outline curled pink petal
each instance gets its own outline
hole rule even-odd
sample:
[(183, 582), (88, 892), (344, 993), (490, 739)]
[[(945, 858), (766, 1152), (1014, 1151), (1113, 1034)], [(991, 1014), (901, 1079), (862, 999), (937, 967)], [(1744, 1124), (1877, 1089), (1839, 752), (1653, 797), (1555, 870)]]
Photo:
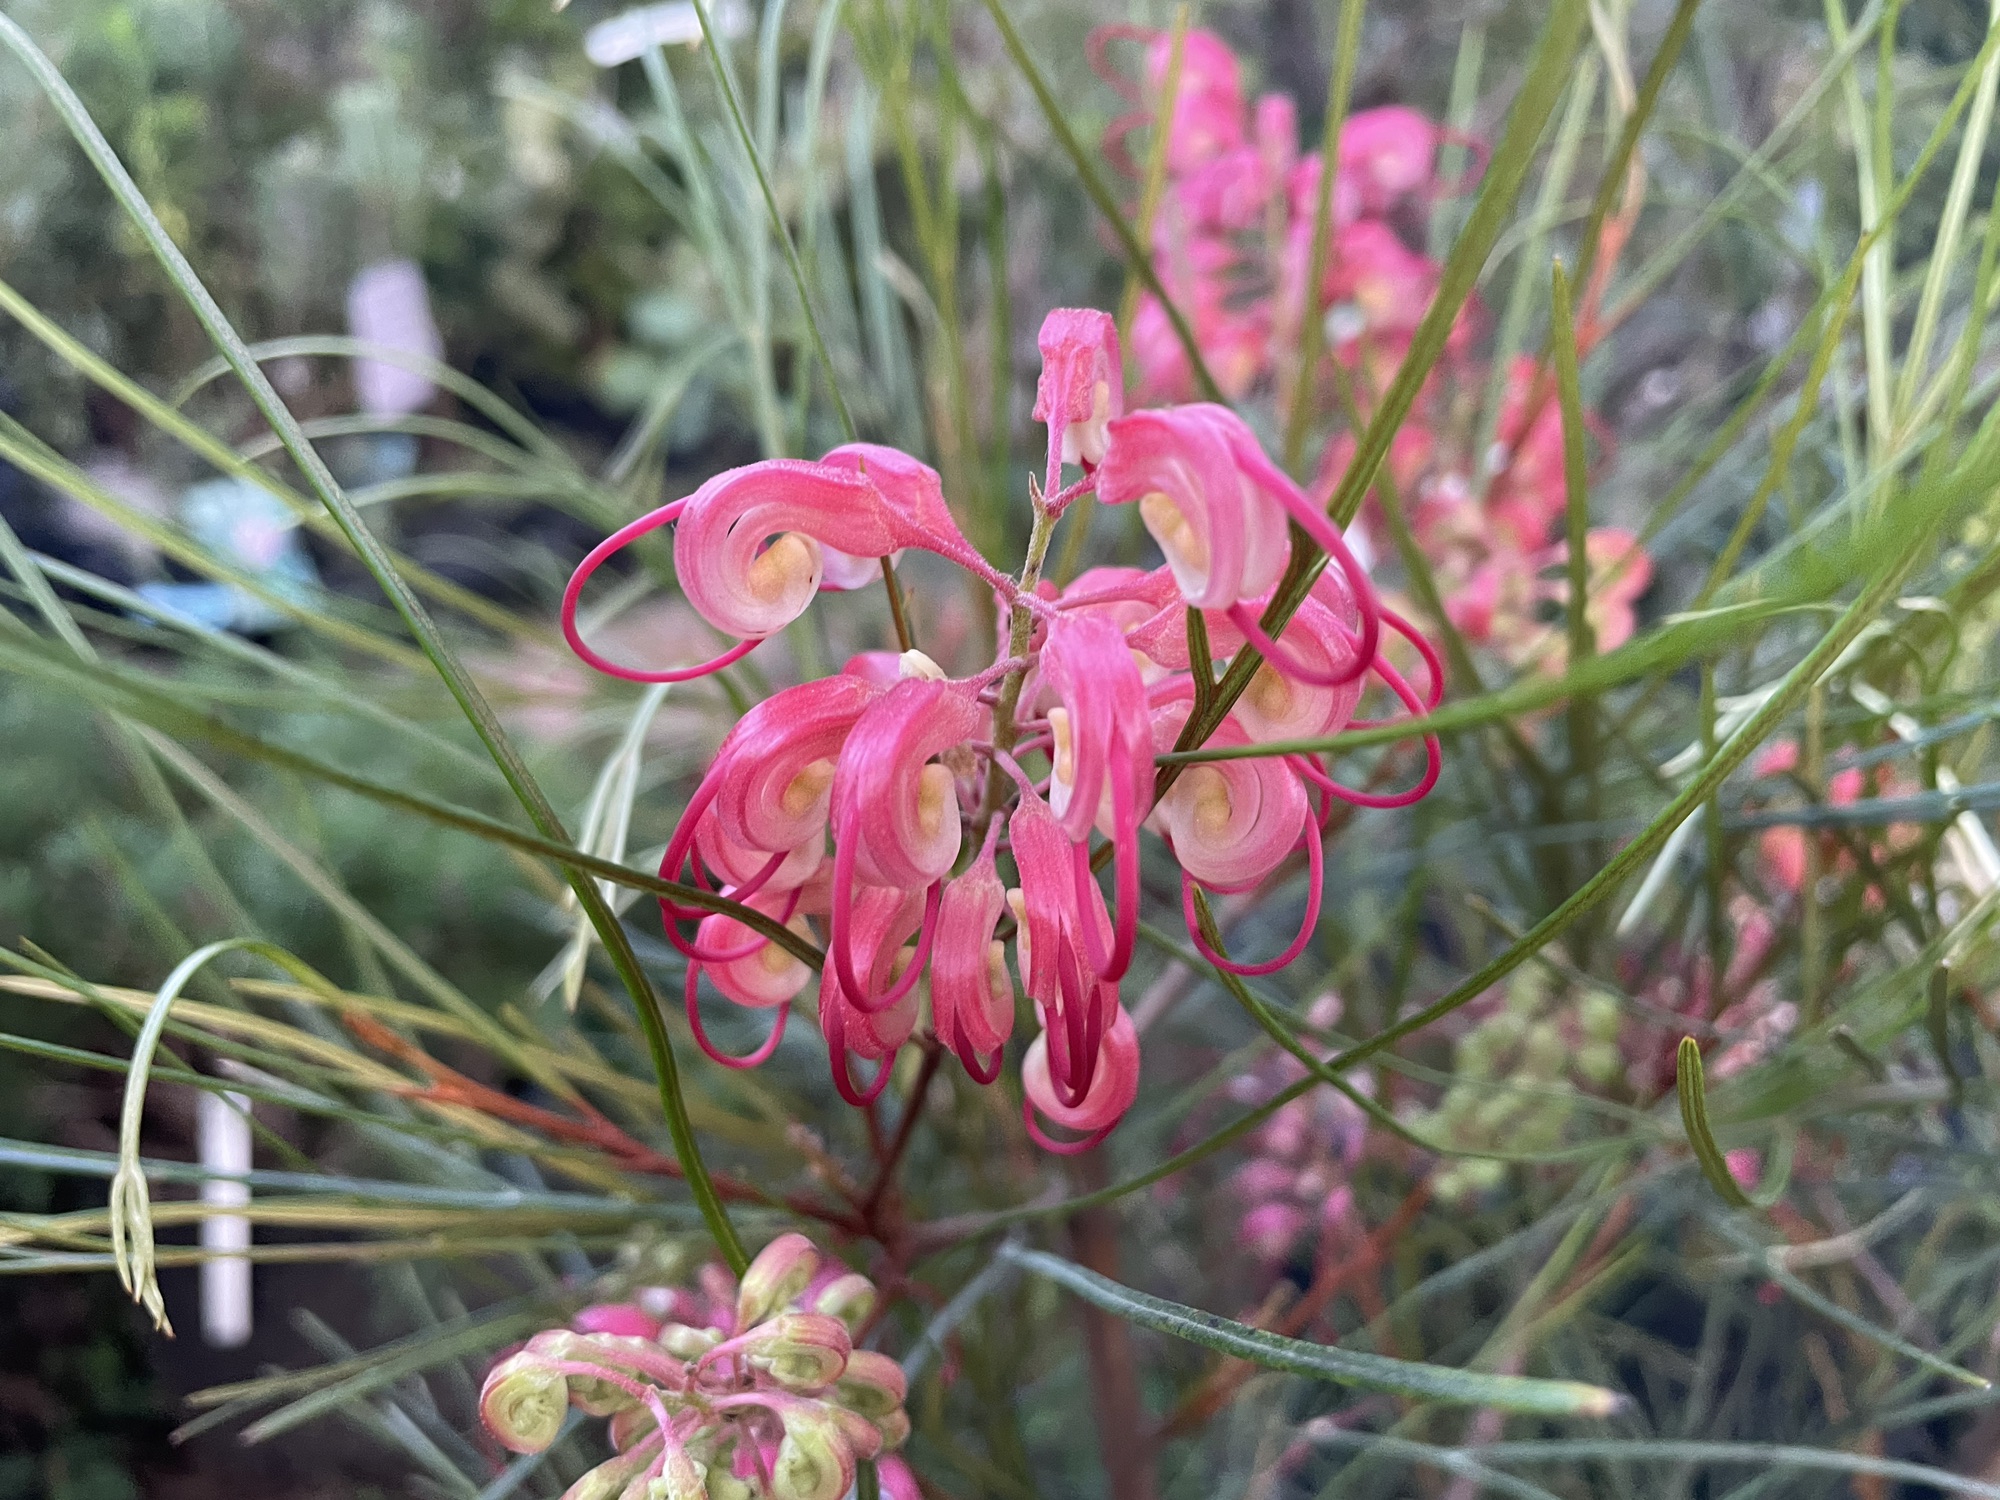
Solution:
[(816, 834), (789, 850), (774, 870), (769, 867), (773, 853), (736, 843), (728, 835), (712, 812), (698, 821), (695, 828), (695, 850), (705, 867), (740, 894), (755, 880), (757, 890), (775, 893), (796, 890), (814, 875), (824, 856), (824, 840)]
[[(1022, 1063), (1022, 1080), (1028, 1106), (1058, 1126), (1083, 1133), (1107, 1132), (1124, 1115), (1136, 1098), (1140, 1060), (1138, 1037), (1130, 1017), (1120, 1006), (1104, 1036), (1096, 1075), (1082, 1101), (1071, 1103), (1060, 1097), (1050, 1073), (1049, 1033), (1045, 1031), (1032, 1042)], [(1037, 1132), (1038, 1143), (1050, 1149), (1062, 1149)]]
[(948, 681), (909, 678), (899, 681), (857, 718), (845, 742), (832, 785), (838, 885), (846, 868), (867, 884), (897, 887), (925, 886), (947, 874), (958, 856), (961, 825), (954, 772), (932, 759), (976, 735), (987, 717), (970, 693)]
[[(1223, 152), (1240, 145), (1244, 139), (1246, 109), (1237, 57), (1220, 35), (1197, 26), (1184, 34), (1178, 87), (1168, 127), (1167, 164), (1170, 174), (1181, 176)], [(1163, 101), (1174, 49), (1171, 32), (1156, 32), (1147, 49), (1146, 68), (1149, 99), (1157, 109)]]
[[(1185, 871), (1209, 890), (1239, 891), (1257, 883), (1278, 866), (1299, 840), (1309, 817), (1309, 804), (1298, 774), (1280, 757), (1199, 762), (1187, 767), (1154, 809), (1153, 819)], [(1170, 749), (1192, 705), (1185, 698), (1155, 710), (1155, 743), (1161, 750)], [(1233, 716), (1226, 718), (1207, 744), (1216, 748), (1252, 743)]]
[(923, 968), (923, 946), (913, 955), (904, 948), (910, 935), (934, 928), (938, 899), (935, 886), (930, 892), (864, 886), (852, 897), (849, 930), (853, 962), (867, 990), (862, 997), (892, 995), (894, 1002), (872, 1012), (862, 1008), (854, 991), (844, 987), (837, 965), (829, 961), (822, 970), (819, 997), (819, 1019), (827, 1041), (837, 1087), (849, 1103), (866, 1103), (884, 1084), (886, 1065), (865, 1094), (852, 1085), (845, 1058), (850, 1051), (865, 1058), (885, 1059), (907, 1040), (917, 1020), (918, 1000), (914, 981)]
[(1309, 870), (1307, 900), (1300, 927), (1292, 943), (1274, 958), (1255, 963), (1243, 963), (1225, 957), (1212, 948), (1200, 930), (1194, 899), (1194, 877), (1183, 869), (1183, 915), (1191, 939), (1202, 956), (1216, 966), (1234, 974), (1254, 977), (1276, 972), (1296, 959), (1310, 940), (1317, 927), (1323, 894), (1324, 874), (1324, 849), (1317, 828), (1308, 828), (1303, 837), (1308, 856)]
[(757, 639), (742, 640), (716, 658), (691, 667), (664, 669), (633, 668), (609, 660), (584, 641), (576, 618), (583, 588), (602, 564), (636, 539), (677, 520), (687, 502), (675, 501), (625, 525), (591, 550), (574, 571), (564, 591), (560, 609), (560, 624), (567, 642), (578, 657), (599, 671), (623, 680), (648, 683), (689, 681), (721, 669), (746, 656), (758, 643)]
[(825, 828), (837, 757), (867, 708), (882, 697), (881, 689), (861, 678), (843, 674), (787, 688), (752, 708), (726, 736), (708, 776), (716, 785), (714, 813), (722, 834), (744, 848), (769, 852), (796, 850)]
[[(811, 969), (785, 949), (728, 914), (716, 913), (704, 917), (697, 931), (695, 960), (705, 966), (718, 992), (733, 1003), (746, 1008), (771, 1008), (793, 999), (811, 979)], [(793, 915), (796, 892), (788, 896), (759, 893), (745, 903), (810, 938), (802, 921)]]
[(987, 843), (971, 867), (944, 886), (931, 971), (932, 1018), (939, 1037), (976, 1075), (984, 1070), (977, 1056), (996, 1052), (1006, 1042), (1014, 1023), (1014, 990), (1006, 968), (1003, 945), (993, 938), (1006, 906), (1005, 890), (995, 870), (993, 852), (1000, 826), (997, 818), (990, 827)]
[(1094, 309), (1056, 308), (1047, 315), (1038, 336), (1038, 347), (1043, 361), (1032, 418), (1048, 425), (1051, 441), (1065, 463), (1097, 466), (1103, 462), (1107, 422), (1123, 411), (1123, 376), (1116, 322), (1107, 314)]
[(732, 635), (753, 639), (770, 635), (803, 613), (822, 583), (822, 543), (853, 557), (886, 557), (905, 541), (881, 492), (868, 478), (848, 468), (790, 460), (768, 460), (718, 474), (686, 501), (675, 535), (675, 566), (684, 594), (705, 620)]
[(1224, 608), (1242, 599), (1268, 593), (1275, 585), (1289, 555), (1286, 506), (1282, 497), (1243, 470), (1238, 433), (1256, 442), (1233, 413), (1217, 405), (1191, 405), (1132, 412), (1111, 422), (1105, 460), (1098, 473), (1098, 498), (1106, 504), (1138, 503), (1144, 523), (1160, 545), (1186, 602), (1200, 608)]

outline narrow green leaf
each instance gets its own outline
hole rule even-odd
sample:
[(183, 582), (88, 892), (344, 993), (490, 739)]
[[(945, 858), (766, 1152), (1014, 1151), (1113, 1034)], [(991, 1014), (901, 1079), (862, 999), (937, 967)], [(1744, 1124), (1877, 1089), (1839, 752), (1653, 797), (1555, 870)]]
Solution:
[[(0, 39), (28, 69), (251, 398), (387, 596), (471, 722), (539, 832), (551, 840), (566, 840), (562, 823), (485, 698), (322, 459), (229, 320), (171, 237), (76, 93), (18, 22), (0, 13)], [(748, 1266), (748, 1256), (701, 1157), (679, 1080), (679, 1066), (661, 1017), (659, 1002), (622, 928), (593, 882), (573, 869), (566, 875), (629, 993), (648, 1045), (674, 1150), (721, 1254), (739, 1275)]]
[(1428, 1401), (1481, 1406), (1544, 1416), (1606, 1417), (1624, 1409), (1628, 1399), (1606, 1388), (1580, 1383), (1456, 1370), (1284, 1337), (1138, 1291), (1049, 1253), (1008, 1245), (999, 1252), (1002, 1257), (1065, 1288), (1083, 1300), (1136, 1325), (1272, 1369), (1350, 1387)]
[(1695, 1038), (1684, 1035), (1678, 1047), (1676, 1073), (1677, 1094), (1682, 1121), (1691, 1147), (1704, 1175), (1724, 1202), (1735, 1208), (1750, 1208), (1753, 1202), (1729, 1171), (1724, 1154), (1714, 1138), (1707, 1115), (1704, 1076), (1699, 1044)]
[(982, 0), (1010, 56), (1034, 94), (1048, 126), (1077, 173), (1086, 193), (1118, 238), (1129, 268), (1138, 275), (1163, 309), (1186, 356), (1203, 399), (1224, 404), (1226, 399), (1211, 373), (1184, 313), (1160, 281), (1149, 251), (1119, 207), (1070, 124), (1068, 114), (1033, 61), (1002, 0)]

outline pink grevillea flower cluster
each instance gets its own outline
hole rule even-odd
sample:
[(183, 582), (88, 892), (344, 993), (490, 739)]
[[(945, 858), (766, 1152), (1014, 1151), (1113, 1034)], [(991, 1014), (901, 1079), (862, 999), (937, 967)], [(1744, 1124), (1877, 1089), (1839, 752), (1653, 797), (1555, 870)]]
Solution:
[[(1412, 108), (1388, 106), (1356, 112), (1343, 122), (1331, 193), (1330, 239), (1319, 287), (1309, 287), (1322, 158), (1299, 152), (1294, 104), (1282, 94), (1246, 101), (1238, 59), (1218, 36), (1197, 27), (1185, 34), (1172, 113), (1165, 100), (1174, 51), (1171, 33), (1119, 26), (1098, 30), (1091, 45), (1092, 62), (1132, 105), (1106, 132), (1106, 153), (1137, 176), (1127, 139), (1165, 116), (1165, 184), (1153, 225), (1153, 265), (1221, 389), (1233, 400), (1269, 395), (1289, 402), (1305, 318), (1319, 319), (1328, 356), (1340, 364), (1364, 419), (1399, 366), (1436, 293), (1443, 268), (1415, 245), (1433, 204), (1461, 188), (1440, 174), (1439, 150), (1449, 143), (1480, 151)], [(1489, 370), (1472, 352), (1483, 317), (1475, 300), (1459, 315), (1440, 360), (1394, 440), (1387, 467), (1456, 630), (1517, 667), (1560, 672), (1566, 659), (1567, 544), (1561, 538), (1565, 501), (1562, 427), (1551, 374), (1524, 357), (1507, 365), (1495, 431), (1477, 433)], [(1651, 582), (1651, 563), (1631, 532), (1605, 527), (1588, 536), (1589, 614), (1599, 649), (1614, 648), (1632, 635), (1635, 602)], [(1163, 306), (1142, 298), (1131, 328), (1138, 400), (1179, 401), (1194, 393), (1194, 372)], [(1325, 448), (1314, 493), (1329, 496), (1355, 450), (1352, 435), (1340, 434)], [(1144, 50), (1140, 79), (1114, 68), (1111, 45), (1127, 39)], [(1341, 414), (1331, 377), (1316, 380), (1328, 416)]]
[[(862, 654), (836, 675), (783, 689), (749, 710), (725, 739), (669, 843), (660, 873), (700, 881), (824, 946), (816, 1009), (838, 1092), (863, 1107), (884, 1088), (895, 1053), (916, 1034), (927, 993), (931, 1030), (982, 1083), (996, 1079), (1015, 1021), (1016, 976), (1037, 1028), (1021, 1062), (1027, 1129), (1049, 1150), (1080, 1150), (1105, 1136), (1135, 1099), (1140, 1048), (1118, 990), (1132, 958), (1140, 904), (1140, 829), (1151, 828), (1179, 863), (1187, 912), (1198, 889), (1230, 893), (1260, 886), (1302, 851), (1310, 882), (1301, 932), (1279, 955), (1237, 971), (1266, 973), (1296, 958), (1318, 921), (1325, 827), (1337, 802), (1394, 807), (1422, 797), (1437, 778), (1437, 742), (1426, 737), (1426, 770), (1408, 792), (1363, 792), (1336, 783), (1318, 754), (1277, 754), (1192, 765), (1156, 800), (1155, 754), (1173, 748), (1196, 704), (1188, 645), (1190, 611), (1200, 612), (1213, 657), (1256, 646), (1267, 662), (1209, 742), (1230, 747), (1329, 735), (1348, 725), (1371, 673), (1417, 716), (1442, 692), (1434, 653), (1382, 604), (1339, 531), (1227, 408), (1192, 404), (1124, 414), (1118, 334), (1103, 312), (1059, 308), (1044, 323), (1036, 418), (1048, 427), (1046, 482), (1033, 495), (1035, 529), (1020, 577), (1002, 575), (960, 535), (933, 470), (895, 449), (851, 443), (815, 462), (769, 461), (730, 471), (617, 533), (587, 557), (564, 596), (564, 629), (585, 660), (631, 681), (686, 679), (736, 660), (801, 614), (820, 591), (850, 588), (908, 547), (943, 555), (994, 589), (1003, 627), (998, 659), (974, 676), (955, 680), (919, 651)], [(771, 1056), (812, 969), (733, 915), (701, 913), (669, 899), (661, 901), (669, 937), (688, 960), (685, 1000), (695, 1035), (719, 1063), (749, 1067)], [(739, 643), (704, 666), (648, 673), (606, 662), (581, 639), (574, 613), (585, 580), (626, 542), (672, 522), (679, 583), (697, 612)], [(1133, 505), (1167, 558), (1162, 568), (1095, 568), (1061, 589), (1038, 576), (1053, 528), (1070, 501), (1092, 491), (1106, 505)], [(726, 1002), (775, 1014), (768, 1041), (746, 1056), (725, 1056), (708, 1042), (698, 1002), (704, 977)], [(1258, 622), (1292, 556), (1294, 523), (1332, 559), (1277, 641)], [(1386, 630), (1412, 638), (1429, 674), (1421, 695), (1380, 654)], [(854, 1058), (877, 1063), (872, 1081), (857, 1082)]]
[(852, 1342), (876, 1309), (877, 1292), (868, 1279), (834, 1263), (825, 1267), (805, 1237), (789, 1233), (772, 1242), (752, 1262), (732, 1297), (725, 1272), (710, 1276), (702, 1294), (672, 1291), (665, 1298), (587, 1308), (572, 1328), (545, 1331), (492, 1367), (482, 1389), (480, 1408), (485, 1427), (509, 1450), (522, 1453), (542, 1452), (560, 1435), (569, 1407), (608, 1420), (614, 1455), (570, 1486), (562, 1500), (839, 1500), (851, 1491), (860, 1460), (878, 1461), (885, 1493), (901, 1499), (916, 1492), (902, 1461), (885, 1455), (908, 1437), (905, 1377), (894, 1360)]
[[(1406, 242), (1434, 199), (1458, 190), (1437, 173), (1438, 149), (1454, 137), (1415, 110), (1394, 105), (1356, 112), (1342, 124), (1330, 203), (1330, 241), (1318, 288), (1311, 287), (1313, 238), (1323, 162), (1319, 152), (1300, 154), (1295, 103), (1280, 93), (1246, 101), (1238, 58), (1217, 34), (1195, 27), (1182, 38), (1178, 83), (1164, 141), (1165, 180), (1152, 227), (1152, 257), (1162, 285), (1189, 322), (1215, 381), (1233, 401), (1294, 378), (1300, 331), (1308, 314), (1322, 320), (1329, 352), (1358, 377), (1363, 402), (1392, 375), (1437, 289), (1442, 267)], [(1163, 114), (1175, 49), (1171, 33), (1111, 25), (1092, 34), (1091, 63), (1131, 105), (1107, 130), (1104, 147), (1111, 160), (1136, 178), (1141, 174), (1127, 140)], [(1138, 305), (1131, 330), (1139, 398), (1185, 400), (1194, 390), (1194, 373), (1164, 307), (1149, 294)], [(1143, 50), (1142, 77), (1134, 80), (1115, 65), (1111, 46), (1135, 41)], [(1474, 335), (1476, 318), (1466, 316), (1452, 334), (1452, 349), (1460, 352)]]

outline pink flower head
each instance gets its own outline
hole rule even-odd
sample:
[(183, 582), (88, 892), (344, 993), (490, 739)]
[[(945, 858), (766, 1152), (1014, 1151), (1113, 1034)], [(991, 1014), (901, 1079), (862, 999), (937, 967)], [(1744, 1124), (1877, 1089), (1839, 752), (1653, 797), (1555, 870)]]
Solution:
[(1432, 183), (1437, 149), (1443, 134), (1439, 126), (1419, 112), (1403, 106), (1384, 106), (1352, 113), (1343, 123), (1339, 143), (1339, 183), (1353, 183), (1360, 212), (1371, 215), (1384, 215), (1401, 199), (1418, 193)]
[[(1152, 817), (1186, 874), (1208, 889), (1227, 892), (1250, 888), (1271, 873), (1298, 844), (1310, 818), (1307, 797), (1297, 775), (1278, 757), (1206, 761), (1187, 766), (1157, 805)], [(1154, 721), (1155, 745), (1162, 750), (1170, 749), (1192, 705), (1184, 699), (1157, 709)], [(1232, 713), (1207, 743), (1212, 748), (1248, 745), (1250, 740)]]
[[(1178, 89), (1168, 130), (1167, 169), (1174, 176), (1184, 175), (1217, 155), (1243, 143), (1245, 106), (1238, 61), (1230, 47), (1213, 31), (1198, 27), (1189, 29), (1184, 36)], [(1164, 31), (1156, 34), (1147, 49), (1146, 72), (1151, 98), (1159, 102), (1164, 96), (1173, 54), (1173, 34)]]
[(1652, 563), (1636, 535), (1622, 528), (1594, 528), (1586, 534), (1586, 555), (1590, 579), (1587, 609), (1600, 650), (1612, 650), (1628, 641), (1636, 628), (1635, 604), (1652, 582)]
[(1058, 308), (1047, 314), (1037, 339), (1043, 361), (1032, 418), (1047, 424), (1051, 445), (1059, 450), (1063, 462), (1095, 467), (1104, 460), (1107, 422), (1123, 412), (1123, 380), (1117, 327), (1110, 315), (1093, 309)]
[(1517, 550), (1535, 551), (1544, 545), (1564, 512), (1566, 497), (1561, 409), (1553, 399), (1553, 384), (1537, 390), (1538, 365), (1530, 356), (1517, 356), (1509, 367), (1496, 434), (1496, 452), (1488, 459), (1496, 473), (1486, 502), (1492, 527)]
[(1005, 889), (995, 871), (994, 848), (1001, 825), (996, 818), (980, 855), (963, 874), (947, 883), (943, 891), (931, 973), (933, 1021), (939, 1040), (956, 1053), (974, 1078), (986, 1083), (998, 1074), (999, 1051), (1014, 1027), (1014, 990), (1006, 967), (1004, 946), (993, 937), (1007, 906)]
[[(1269, 308), (1227, 300), (1228, 287), (1213, 279), (1197, 280), (1183, 291), (1169, 277), (1168, 286), (1190, 322), (1196, 343), (1220, 391), (1232, 401), (1245, 395), (1269, 366), (1271, 330)], [(1180, 339), (1162, 305), (1148, 294), (1137, 303), (1130, 332), (1137, 393), (1152, 402), (1184, 402), (1193, 400), (1196, 392), (1193, 370)]]
[(847, 738), (834, 776), (832, 794), (839, 883), (849, 869), (865, 883), (901, 888), (926, 886), (946, 874), (957, 858), (962, 829), (955, 774), (933, 758), (968, 739), (979, 729), (985, 716), (972, 694), (954, 682), (906, 677), (860, 714)]
[[(1105, 1033), (1094, 1074), (1080, 1102), (1067, 1100), (1051, 1069), (1051, 1032), (1046, 1030), (1031, 1043), (1022, 1064), (1025, 1120), (1032, 1136), (1045, 1148), (1067, 1153), (1097, 1144), (1118, 1122), (1136, 1098), (1140, 1059), (1138, 1038), (1130, 1016), (1118, 1006)], [(1083, 1141), (1060, 1143), (1046, 1135), (1035, 1119), (1037, 1112), (1056, 1125), (1085, 1135)]]
[(1245, 466), (1245, 447), (1256, 449), (1255, 436), (1225, 407), (1201, 404), (1133, 412), (1112, 422), (1105, 461), (1098, 474), (1098, 498), (1106, 504), (1138, 503), (1144, 524), (1160, 546), (1187, 603), (1202, 608), (1225, 608), (1240, 600), (1266, 594), (1275, 586), (1289, 556), (1286, 498), (1268, 482), (1269, 476)]
[(852, 557), (879, 559), (912, 542), (874, 483), (852, 468), (790, 460), (767, 460), (715, 476), (684, 503), (675, 535), (675, 566), (684, 593), (701, 616), (724, 633), (749, 640), (768, 636), (802, 614), (822, 584), (823, 544)]
[[(1322, 305), (1332, 309), (1327, 321), (1336, 349), (1364, 336), (1378, 342), (1404, 340), (1414, 333), (1435, 296), (1441, 272), (1436, 262), (1404, 245), (1394, 231), (1378, 220), (1363, 218), (1343, 226), (1337, 231), (1322, 290)], [(1309, 225), (1302, 237), (1310, 255)]]
[(714, 788), (714, 814), (722, 834), (739, 846), (768, 854), (791, 851), (820, 835), (826, 825), (836, 759), (865, 710), (882, 696), (880, 689), (856, 676), (839, 675), (785, 689), (752, 708), (726, 737), (707, 778)]

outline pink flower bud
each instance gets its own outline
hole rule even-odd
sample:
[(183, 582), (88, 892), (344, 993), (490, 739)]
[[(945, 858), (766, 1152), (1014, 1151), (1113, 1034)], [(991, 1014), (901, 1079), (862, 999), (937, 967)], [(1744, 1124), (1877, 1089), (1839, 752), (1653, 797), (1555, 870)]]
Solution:
[(786, 1389), (804, 1392), (820, 1391), (840, 1379), (849, 1362), (852, 1346), (847, 1328), (839, 1319), (822, 1314), (789, 1312), (776, 1315), (739, 1338), (747, 1364)]
[(568, 1381), (549, 1357), (524, 1350), (494, 1365), (485, 1378), (480, 1399), (481, 1421), (502, 1445), (516, 1453), (536, 1453), (548, 1448), (560, 1432), (570, 1400)]
[(1418, 193), (1432, 183), (1437, 148), (1444, 132), (1420, 112), (1401, 106), (1384, 106), (1351, 113), (1342, 124), (1338, 154), (1340, 179), (1355, 183), (1361, 212), (1379, 216), (1394, 207), (1398, 199)]
[(1107, 313), (1091, 309), (1057, 308), (1047, 314), (1037, 339), (1043, 362), (1032, 419), (1047, 424), (1052, 444), (1058, 447), (1063, 462), (1095, 467), (1104, 460), (1107, 422), (1123, 412), (1123, 379), (1116, 323)]
[(813, 1310), (839, 1319), (849, 1330), (851, 1338), (872, 1318), (879, 1301), (879, 1293), (870, 1279), (858, 1273), (849, 1273), (835, 1278), (818, 1291), (812, 1298)]
[(881, 1420), (900, 1410), (907, 1396), (907, 1381), (899, 1364), (888, 1356), (872, 1350), (856, 1349), (850, 1354), (845, 1371), (837, 1385), (836, 1396), (844, 1406), (879, 1425)]
[(582, 1309), (573, 1320), (572, 1326), (580, 1333), (598, 1333), (646, 1339), (656, 1338), (662, 1322), (632, 1303), (593, 1305)]
[[(1237, 58), (1224, 40), (1211, 30), (1198, 27), (1189, 29), (1183, 37), (1179, 85), (1168, 128), (1167, 163), (1170, 174), (1182, 176), (1222, 152), (1242, 144), (1245, 107)], [(1146, 73), (1154, 107), (1162, 106), (1173, 53), (1172, 33), (1157, 32), (1147, 50)]]
[[(1263, 457), (1253, 433), (1226, 407), (1198, 404), (1132, 412), (1110, 423), (1107, 453), (1098, 477), (1097, 498), (1110, 505), (1138, 502), (1143, 522), (1161, 548), (1186, 603), (1202, 608), (1221, 608), (1271, 592), (1289, 559), (1288, 513), (1294, 489)], [(1311, 508), (1300, 494), (1296, 503)]]
[(842, 1500), (854, 1483), (856, 1456), (834, 1409), (815, 1402), (795, 1402), (780, 1409), (784, 1435), (772, 1467), (771, 1489), (774, 1500)]
[(908, 1464), (896, 1456), (883, 1456), (877, 1463), (880, 1489), (883, 1500), (924, 1500), (923, 1492)]
[(793, 1232), (779, 1236), (764, 1247), (745, 1270), (738, 1291), (736, 1306), (736, 1326), (743, 1330), (755, 1326), (797, 1298), (810, 1283), (819, 1264), (819, 1254), (806, 1236)]

